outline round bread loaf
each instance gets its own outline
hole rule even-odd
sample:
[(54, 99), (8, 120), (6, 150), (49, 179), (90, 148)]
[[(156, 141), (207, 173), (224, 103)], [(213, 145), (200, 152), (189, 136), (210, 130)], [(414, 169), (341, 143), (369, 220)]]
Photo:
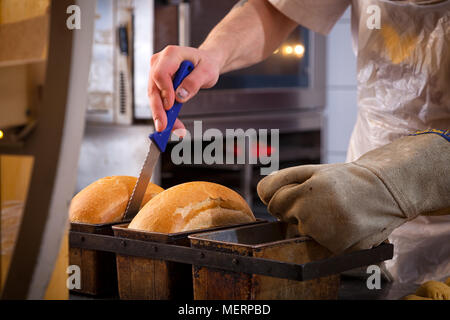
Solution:
[(418, 288), (415, 294), (416, 295), (418, 296), (430, 298), (434, 300), (450, 300), (450, 287), (448, 286), (444, 283), (436, 281), (431, 280), (424, 283)]
[(180, 184), (170, 188), (162, 192), (149, 201), (139, 212), (131, 222), (128, 227), (134, 229), (165, 233), (173, 233), (236, 224), (252, 222), (255, 218), (251, 210), (245, 200), (236, 192), (224, 186), (214, 183), (198, 181)]
[[(127, 204), (135, 186), (137, 178), (129, 176), (113, 176), (100, 179), (94, 182), (82, 190), (72, 199), (69, 211), (69, 218), (71, 222), (77, 222), (97, 224), (117, 222), (121, 221), (126, 209)], [(164, 189), (152, 183), (149, 183), (142, 202), (141, 208), (152, 198), (157, 194), (163, 191)]]

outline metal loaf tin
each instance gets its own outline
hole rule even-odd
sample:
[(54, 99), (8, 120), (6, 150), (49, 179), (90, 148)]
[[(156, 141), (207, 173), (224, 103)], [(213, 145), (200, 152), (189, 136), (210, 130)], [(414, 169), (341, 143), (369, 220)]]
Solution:
[[(194, 265), (192, 270), (193, 274), (194, 298), (202, 300), (231, 299), (255, 300), (266, 299), (337, 299), (340, 278), (339, 274), (331, 275), (305, 281), (299, 281), (256, 274), (229, 271)], [(331, 252), (309, 237), (303, 236), (290, 237), (288, 225), (281, 222), (274, 222), (264, 224), (240, 227), (224, 230), (193, 235), (189, 236), (192, 248), (196, 248), (236, 254), (242, 256), (261, 258), (297, 264), (302, 264), (325, 259), (331, 257)]]
[[(188, 264), (158, 259), (152, 259), (144, 257), (133, 256), (133, 252), (129, 255), (122, 253), (127, 251), (125, 247), (121, 253), (116, 255), (118, 286), (120, 299), (158, 300), (181, 299), (193, 299), (192, 266)], [(200, 232), (208, 232), (241, 226), (260, 224), (266, 221), (258, 219), (254, 222), (245, 224), (225, 226), (206, 229), (175, 233), (166, 233), (150, 232), (132, 229), (127, 228), (128, 224), (124, 224), (113, 226), (114, 236), (120, 238), (138, 240), (144, 241), (150, 243), (161, 243), (189, 247), (190, 243), (188, 236)], [(156, 246), (154, 250), (158, 250)]]
[[(69, 242), (69, 265), (76, 265), (80, 267), (81, 275), (81, 285), (80, 289), (72, 289), (71, 291), (84, 294), (93, 295), (118, 296), (116, 269), (116, 258), (114, 253), (75, 247)], [(123, 224), (124, 221), (119, 222), (99, 224), (77, 223), (70, 223), (70, 232), (77, 232), (89, 234), (109, 235), (112, 236), (113, 232), (112, 228), (114, 225)]]

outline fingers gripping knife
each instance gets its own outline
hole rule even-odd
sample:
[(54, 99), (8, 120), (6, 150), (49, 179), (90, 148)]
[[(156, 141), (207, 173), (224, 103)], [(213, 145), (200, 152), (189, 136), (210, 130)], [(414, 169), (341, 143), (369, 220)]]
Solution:
[[(126, 209), (123, 220), (130, 220), (136, 215), (140, 208), (142, 201), (144, 195), (156, 164), (158, 160), (160, 153), (165, 151), (174, 124), (182, 105), (182, 103), (175, 102), (170, 110), (166, 111), (167, 119), (167, 126), (162, 132), (155, 132), (149, 135), (150, 141), (149, 151), (145, 160), (138, 179), (131, 196)], [(173, 86), (175, 90), (180, 85), (184, 78), (190, 74), (194, 68), (193, 64), (189, 61), (183, 61), (181, 64), (173, 79)]]

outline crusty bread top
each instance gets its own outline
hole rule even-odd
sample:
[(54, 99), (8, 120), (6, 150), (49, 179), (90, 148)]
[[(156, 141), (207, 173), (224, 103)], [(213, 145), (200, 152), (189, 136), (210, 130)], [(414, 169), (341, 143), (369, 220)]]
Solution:
[(177, 185), (166, 190), (157, 195), (143, 207), (131, 222), (129, 228), (156, 232), (169, 233), (173, 233), (191, 230), (202, 229), (218, 226), (235, 224), (255, 221), (255, 217), (245, 200), (236, 192), (224, 186), (218, 184), (207, 182), (197, 181)]
[[(105, 223), (117, 222), (121, 221), (126, 209), (127, 204), (138, 178), (129, 176), (112, 176), (100, 179), (94, 182), (82, 190), (72, 199), (69, 211), (69, 218), (71, 222), (79, 222), (96, 224)], [(152, 183), (149, 182), (141, 207), (157, 194), (165, 190)]]

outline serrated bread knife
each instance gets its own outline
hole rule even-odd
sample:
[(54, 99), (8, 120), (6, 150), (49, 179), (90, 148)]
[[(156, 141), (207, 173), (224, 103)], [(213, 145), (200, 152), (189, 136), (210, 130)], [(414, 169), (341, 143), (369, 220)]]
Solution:
[[(150, 141), (149, 151), (145, 160), (138, 179), (127, 205), (123, 220), (131, 220), (138, 213), (146, 190), (154, 169), (159, 157), (160, 153), (165, 151), (169, 139), (176, 119), (183, 104), (176, 101), (170, 110), (166, 111), (167, 119), (167, 126), (162, 132), (155, 132), (149, 135)], [(183, 61), (180, 66), (175, 75), (173, 81), (174, 91), (179, 86), (186, 76), (190, 74), (194, 68), (194, 65), (189, 61)]]

